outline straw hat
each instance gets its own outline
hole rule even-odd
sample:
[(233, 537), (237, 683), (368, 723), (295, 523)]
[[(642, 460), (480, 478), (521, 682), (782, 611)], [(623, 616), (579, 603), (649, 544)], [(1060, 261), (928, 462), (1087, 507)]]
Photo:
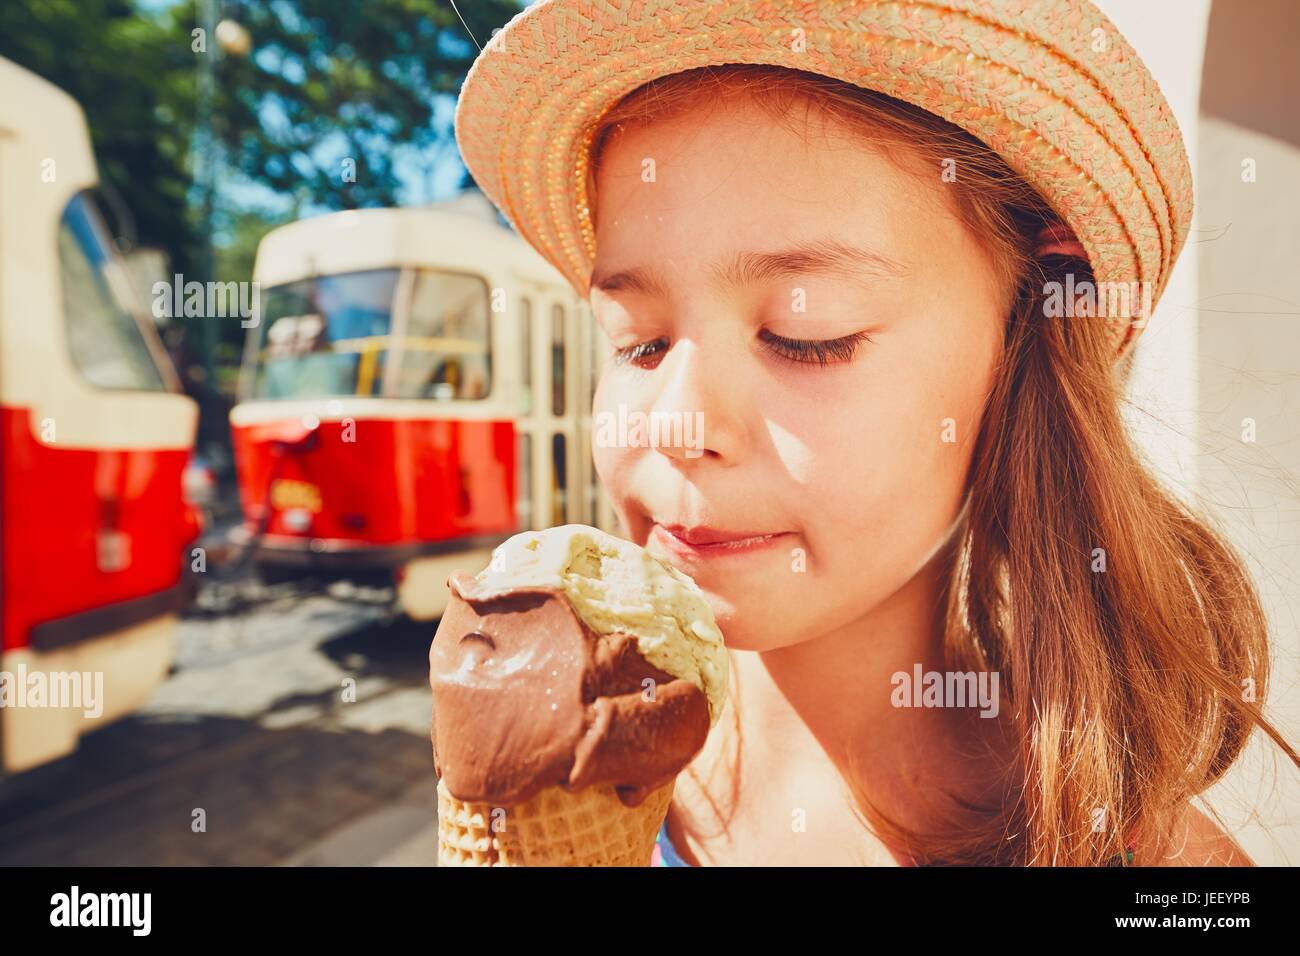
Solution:
[[(480, 187), (517, 229), (586, 298), (594, 261), (595, 239), (586, 189), (586, 166), (592, 134), (602, 114), (625, 94), (653, 78), (703, 66), (743, 63), (778, 65), (825, 75), (884, 93), (933, 112), (982, 140), (1040, 192), (1082, 243), (1098, 283), (1150, 283), (1152, 302), (1159, 300), (1189, 230), (1192, 208), (1191, 172), (1178, 125), (1155, 80), (1118, 30), (1087, 0), (872, 0), (543, 0), (519, 14), (487, 44), (467, 75), (457, 106), (454, 125), (462, 157)], [(1117, 358), (1126, 354), (1146, 321), (1138, 316), (1110, 320)]]

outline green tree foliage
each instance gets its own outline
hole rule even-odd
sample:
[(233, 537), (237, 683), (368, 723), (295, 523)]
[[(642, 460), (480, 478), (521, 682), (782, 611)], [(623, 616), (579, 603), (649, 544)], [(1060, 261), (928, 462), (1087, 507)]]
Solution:
[(410, 147), (422, 152), (445, 151), (453, 136), (449, 123), (435, 123), (435, 101), (441, 95), (455, 96), (478, 50), (470, 35), (483, 43), (521, 9), (518, 0), (474, 0), (457, 4), (464, 25), (447, 0), (368, 0), (364, 4), (327, 0), (241, 5), (237, 17), (253, 37), (253, 54), (246, 58), (223, 57), (219, 69), (218, 131), (231, 163), (249, 178), (312, 205), (335, 209), (396, 204), (400, 185), (394, 171), (394, 147)]
[(207, 53), (194, 50), (201, 10), (194, 0), (168, 6), (131, 0), (5, 0), (0, 5), (0, 54), (44, 77), (76, 98), (86, 113), (102, 178), (130, 212), (139, 243), (164, 248), (179, 272), (197, 273), (202, 263), (203, 224), (199, 220), (191, 165), (200, 56), (215, 56), (214, 131), (225, 147), (225, 161), (247, 178), (305, 205), (337, 209), (396, 204), (400, 187), (394, 171), (394, 149), (411, 148), (445, 156), (453, 142), (449, 123), (435, 123), (434, 105), (439, 94), (455, 95), (478, 49), (470, 36), (483, 43), (521, 9), (520, 0), (469, 0), (457, 4), (463, 24), (448, 0), (274, 0), (268, 3), (222, 2), (220, 15), (238, 20), (252, 37), (252, 52), (246, 57), (222, 54), (213, 36), (203, 38)]
[[(122, 201), (106, 203), (118, 233), (129, 231), (132, 219), (138, 243), (164, 248), (178, 267), (185, 268), (195, 261), (200, 244), (186, 206), (191, 182), (186, 161), (193, 118), (192, 91), (193, 58), (187, 42), (178, 42), (174, 29), (156, 19), (138, 15), (130, 0), (5, 0), (0, 5), (0, 54), (55, 84), (79, 102), (86, 115), (105, 192)], [(112, 212), (129, 209), (129, 220)]]

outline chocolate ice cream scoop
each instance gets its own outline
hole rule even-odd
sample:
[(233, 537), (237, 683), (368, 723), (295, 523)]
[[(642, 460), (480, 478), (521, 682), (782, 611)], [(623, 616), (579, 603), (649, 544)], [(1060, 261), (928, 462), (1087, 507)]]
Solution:
[(709, 701), (699, 686), (650, 664), (640, 653), (636, 636), (616, 631), (602, 634), (590, 628), (576, 612), (564, 588), (533, 585), (488, 591), (467, 572), (455, 572), (447, 582), (452, 594), (430, 650), (435, 769), (455, 798), (506, 807), (525, 801), (546, 785), (577, 791), (598, 782), (613, 784), (623, 804), (636, 807), (649, 793), (673, 779), (702, 748), (710, 727)]

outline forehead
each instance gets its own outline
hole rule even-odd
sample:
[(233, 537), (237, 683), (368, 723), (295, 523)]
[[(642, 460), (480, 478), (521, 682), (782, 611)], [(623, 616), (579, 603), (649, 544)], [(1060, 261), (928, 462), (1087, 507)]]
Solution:
[(828, 238), (873, 251), (904, 265), (928, 243), (945, 240), (957, 226), (937, 168), (931, 174), (917, 158), (886, 153), (862, 134), (809, 110), (783, 122), (745, 97), (728, 97), (721, 103), (696, 102), (666, 118), (628, 124), (611, 136), (599, 158), (593, 200), (597, 241), (597, 274), (630, 267), (652, 250), (662, 256), (676, 256), (687, 250), (780, 247), (799, 241)]

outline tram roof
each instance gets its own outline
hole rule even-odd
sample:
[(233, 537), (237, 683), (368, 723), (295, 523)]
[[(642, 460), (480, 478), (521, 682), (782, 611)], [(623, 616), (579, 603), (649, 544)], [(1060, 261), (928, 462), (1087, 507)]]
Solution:
[(447, 209), (436, 206), (363, 209), (331, 213), (299, 220), (268, 232), (259, 245), (253, 277), (264, 286), (276, 285), (316, 275), (400, 267), (438, 268), (476, 273), (509, 271), (516, 278), (547, 284), (568, 286), (565, 277), (513, 230), (454, 205)]
[(83, 111), (75, 99), (54, 84), (8, 59), (0, 56), (0, 135), (16, 144), (9, 180), (15, 187), (8, 208), (17, 207), (11, 221), (25, 229), (29, 204), (21, 202), (22, 195), (32, 191), (28, 175), (34, 178), (42, 175), (42, 163), (50, 163), (51, 180), (44, 187), (70, 196), (74, 191), (93, 187), (97, 180), (92, 150)]

